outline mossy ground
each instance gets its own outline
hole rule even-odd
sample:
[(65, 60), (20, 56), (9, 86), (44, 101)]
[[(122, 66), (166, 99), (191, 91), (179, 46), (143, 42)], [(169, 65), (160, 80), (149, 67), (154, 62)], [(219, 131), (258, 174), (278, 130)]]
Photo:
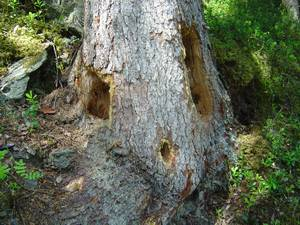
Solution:
[[(22, 5), (18, 3), (14, 8), (10, 6), (10, 0), (0, 0), (0, 30), (1, 28), (0, 37), (0, 76), (6, 74), (8, 66), (17, 60), (27, 56), (34, 56), (40, 54), (45, 47), (45, 43), (49, 42), (53, 43), (60, 56), (69, 43), (66, 42), (63, 33), (66, 33), (67, 29), (63, 22), (63, 18), (56, 19), (51, 17), (51, 11), (45, 6), (42, 8), (37, 9), (33, 4)], [(62, 70), (64, 68), (63, 63), (59, 65)], [(78, 37), (75, 41), (79, 41)]]
[(261, 159), (265, 157), (270, 150), (270, 147), (268, 141), (264, 138), (262, 133), (260, 127), (254, 127), (248, 132), (243, 133), (239, 134), (237, 141), (238, 143), (239, 149), (239, 153), (243, 154), (243, 157), (245, 157), (250, 167), (258, 171), (261, 165)]

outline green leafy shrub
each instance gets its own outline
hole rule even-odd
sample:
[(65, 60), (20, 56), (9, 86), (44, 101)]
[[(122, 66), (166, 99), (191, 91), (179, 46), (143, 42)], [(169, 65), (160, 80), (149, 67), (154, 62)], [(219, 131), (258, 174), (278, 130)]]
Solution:
[(38, 12), (42, 12), (46, 7), (46, 2), (43, 0), (34, 0), (33, 3), (34, 6)]
[[(242, 151), (239, 155), (238, 164), (231, 166), (230, 187), (232, 193), (240, 193), (240, 197), (242, 205), (239, 212), (236, 216), (240, 224), (259, 224), (268, 222), (272, 220), (277, 221), (276, 224), (297, 224), (300, 220), (300, 202), (299, 198), (300, 194), (300, 172), (299, 168), (300, 162), (300, 121), (299, 117), (287, 115), (281, 112), (277, 112), (272, 119), (267, 119), (261, 133), (270, 147), (262, 150), (258, 148), (265, 148), (256, 138), (254, 143), (251, 143), (249, 135), (247, 135), (248, 143), (241, 142), (240, 144), (244, 145), (251, 144), (251, 146), (240, 146)], [(259, 165), (252, 164), (254, 160), (247, 149), (250, 149), (256, 158), (260, 158)], [(262, 151), (262, 154), (256, 151)], [(258, 142), (259, 146), (255, 146)]]
[(20, 3), (19, 0), (9, 0), (8, 3), (9, 8), (10, 7), (13, 12), (14, 10), (14, 12), (18, 10), (19, 8)]
[(231, 176), (230, 180), (232, 185), (234, 189), (238, 189), (241, 188), (242, 192), (241, 196), (242, 200), (245, 205), (246, 209), (248, 209), (255, 205), (259, 200), (269, 195), (270, 187), (270, 186), (266, 179), (260, 174), (247, 165), (245, 158), (241, 155), (239, 161), (240, 162), (236, 165), (231, 167)]

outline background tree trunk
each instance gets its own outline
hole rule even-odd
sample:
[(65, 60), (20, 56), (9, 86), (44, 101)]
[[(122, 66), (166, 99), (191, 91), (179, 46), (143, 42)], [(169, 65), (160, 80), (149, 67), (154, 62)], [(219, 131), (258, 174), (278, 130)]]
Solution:
[[(197, 206), (206, 201), (205, 194), (211, 191), (217, 186), (223, 185), (222, 180), (226, 171), (226, 160), (231, 154), (229, 135), (226, 131), (226, 123), (230, 122), (231, 116), (228, 96), (219, 79), (211, 58), (205, 25), (202, 18), (200, 1), (172, 1), (166, 0), (144, 1), (91, 0), (85, 2), (85, 19), (84, 40), (81, 54), (77, 61), (77, 71), (74, 78), (79, 93), (82, 107), (90, 122), (96, 127), (79, 166), (76, 178), (65, 188), (70, 193), (60, 197), (60, 203), (55, 206), (55, 214), (47, 219), (47, 224), (110, 224), (114, 225), (133, 224), (167, 224), (189, 196), (197, 189)], [(198, 219), (194, 224), (205, 224)]]
[(283, 0), (283, 3), (291, 13), (293, 17), (295, 20), (299, 20), (299, 1), (297, 0)]

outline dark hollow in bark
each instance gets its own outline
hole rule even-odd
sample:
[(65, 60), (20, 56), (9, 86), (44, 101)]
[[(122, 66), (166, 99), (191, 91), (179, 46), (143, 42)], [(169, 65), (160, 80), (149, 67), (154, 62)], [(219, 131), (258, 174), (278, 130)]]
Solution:
[(204, 64), (202, 55), (200, 49), (201, 49), (201, 45), (199, 36), (194, 26), (190, 27), (183, 25), (182, 34), (186, 57), (185, 58), (185, 62), (188, 72), (189, 81), (191, 93), (193, 101), (196, 106), (198, 112), (204, 119), (208, 119), (211, 115), (213, 111), (213, 99), (207, 79), (205, 71), (203, 67)]
[(161, 142), (160, 147), (160, 152), (162, 159), (167, 167), (174, 166), (174, 165), (176, 161), (175, 155), (175, 151), (168, 140), (163, 139)]
[(92, 115), (100, 118), (105, 120), (109, 119), (110, 101), (110, 83), (105, 81), (99, 77), (97, 75), (95, 72), (90, 72), (86, 75), (89, 77), (90, 87), (88, 94), (86, 105), (86, 109), (88, 113)]

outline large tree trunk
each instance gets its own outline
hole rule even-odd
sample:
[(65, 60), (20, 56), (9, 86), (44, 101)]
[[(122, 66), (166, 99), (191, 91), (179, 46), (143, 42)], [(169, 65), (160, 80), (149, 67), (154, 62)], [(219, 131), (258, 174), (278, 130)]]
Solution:
[[(90, 140), (78, 171), (75, 191), (61, 198), (59, 212), (47, 219), (49, 224), (109, 224), (113, 225), (138, 224), (168, 224), (177, 210), (194, 191), (201, 192), (197, 197), (197, 204), (201, 205), (205, 200), (204, 195), (219, 185), (226, 167), (226, 158), (231, 155), (231, 147), (227, 141), (226, 124), (231, 118), (228, 96), (219, 79), (211, 58), (205, 26), (201, 12), (200, 0), (186, 1), (157, 0), (153, 1), (127, 0), (92, 0), (85, 2), (85, 21), (84, 38), (81, 56), (76, 62), (80, 69), (74, 77), (81, 99), (81, 103), (86, 115), (90, 115), (88, 121), (98, 127)], [(199, 220), (192, 224), (205, 224)]]
[(299, 1), (297, 0), (283, 0), (283, 3), (290, 12), (295, 20), (299, 20)]

